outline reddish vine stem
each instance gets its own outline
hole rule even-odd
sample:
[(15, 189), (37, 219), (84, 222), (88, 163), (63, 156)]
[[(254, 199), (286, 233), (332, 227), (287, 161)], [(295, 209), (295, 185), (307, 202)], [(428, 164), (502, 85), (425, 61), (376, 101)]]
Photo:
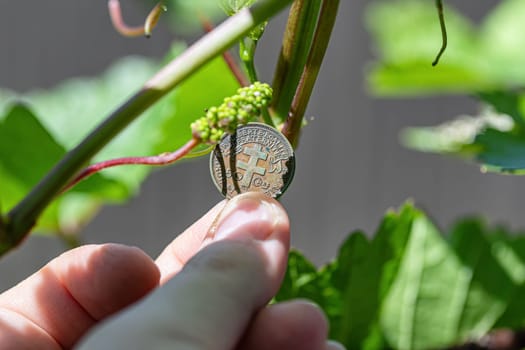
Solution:
[[(248, 79), (244, 73), (235, 60), (232, 54), (228, 51), (224, 51), (222, 55), (223, 58), (228, 67), (240, 85), (240, 86), (245, 87), (251, 85)], [(200, 16), (200, 20), (203, 28), (206, 33), (211, 32), (214, 28), (213, 24), (204, 16)]]
[(104, 169), (117, 166), (126, 165), (152, 165), (156, 166), (172, 164), (185, 156), (201, 142), (194, 138), (193, 138), (176, 151), (163, 153), (155, 156), (137, 157), (126, 157), (113, 159), (93, 164), (87, 167), (83, 170), (64, 188), (62, 192), (65, 192), (81, 181), (94, 174)]

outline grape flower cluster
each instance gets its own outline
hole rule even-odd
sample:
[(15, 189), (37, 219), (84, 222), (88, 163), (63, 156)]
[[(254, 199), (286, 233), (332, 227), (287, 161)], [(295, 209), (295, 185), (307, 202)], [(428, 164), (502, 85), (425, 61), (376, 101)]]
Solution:
[(191, 124), (191, 128), (193, 137), (201, 142), (214, 145), (219, 142), (224, 133), (233, 133), (239, 125), (246, 124), (254, 120), (261, 115), (262, 109), (269, 105), (273, 93), (272, 89), (267, 83), (256, 82), (249, 86), (240, 88), (235, 95), (225, 98), (222, 104), (217, 107), (212, 107), (207, 110), (205, 116), (201, 117)]

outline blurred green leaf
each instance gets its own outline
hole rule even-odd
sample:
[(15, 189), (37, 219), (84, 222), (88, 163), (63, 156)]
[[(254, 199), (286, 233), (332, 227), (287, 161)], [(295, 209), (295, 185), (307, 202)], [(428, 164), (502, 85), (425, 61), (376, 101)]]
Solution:
[[(145, 58), (133, 57), (127, 57), (117, 62), (111, 67), (99, 78), (77, 78), (64, 82), (54, 89), (47, 91), (37, 91), (30, 93), (24, 98), (32, 107), (41, 122), (56, 140), (67, 149), (71, 149), (99, 124), (106, 117), (124, 101), (134, 93), (158, 69), (158, 65)], [(94, 162), (125, 156), (144, 156), (152, 154), (161, 132), (158, 126), (167, 116), (150, 109), (140, 118), (119, 135), (94, 158)], [(127, 166), (104, 170), (104, 175), (126, 185), (131, 193), (135, 191), (146, 176), (150, 169), (143, 166)]]
[[(21, 97), (8, 91), (0, 90), (0, 111), (8, 111), (0, 116), (0, 182), (2, 186), (0, 196), (2, 208), (9, 209), (21, 199), (65, 153), (66, 149), (72, 148), (114, 109), (139, 88), (158, 69), (158, 65), (147, 59), (135, 57), (130, 57), (119, 61), (98, 78), (78, 78), (67, 81), (48, 91), (35, 91)], [(219, 58), (207, 65), (149, 110), (117, 137), (94, 158), (93, 162), (128, 156), (145, 156), (175, 150), (191, 138), (190, 123), (202, 115), (206, 108), (220, 103), (224, 97), (235, 92), (238, 85), (225, 63)], [(74, 233), (84, 226), (105, 202), (124, 201), (137, 191), (140, 185), (152, 168), (145, 166), (124, 166), (105, 170), (88, 178), (57, 199), (39, 223), (38, 230), (49, 232)], [(22, 105), (11, 105), (17, 100), (31, 107), (32, 111)]]
[(475, 143), (480, 147), (480, 151), (477, 156), (477, 160), (486, 166), (490, 167), (492, 171), (500, 171), (510, 173), (517, 170), (525, 170), (525, 135), (519, 135), (492, 129), (488, 129), (476, 136)]
[(469, 93), (475, 91), (486, 91), (524, 85), (525, 77), (525, 70), (522, 63), (525, 58), (525, 50), (520, 40), (524, 31), (525, 3), (520, 0), (508, 0), (500, 2), (480, 26), (475, 26), (465, 17), (455, 11), (450, 2), (445, 2), (445, 17), (448, 34), (448, 47), (439, 64), (435, 67), (431, 67), (432, 60), (438, 52), (441, 41), (437, 12), (433, 1), (406, 0), (376, 1), (367, 9), (367, 25), (371, 33), (379, 59), (373, 64), (368, 76), (369, 88), (376, 94), (393, 96), (416, 95), (435, 93)]
[[(0, 117), (0, 202), (5, 210), (14, 206), (52, 167), (65, 153), (64, 148), (56, 142), (32, 112), (24, 105), (14, 104), (6, 115)], [(70, 193), (59, 197), (46, 211), (38, 223), (36, 230), (44, 232), (65, 232), (66, 228), (61, 224), (62, 202), (67, 201), (69, 196), (87, 191), (91, 193), (92, 201), (102, 196), (108, 200), (118, 200), (127, 195), (127, 190), (114, 181), (106, 179), (98, 173)], [(67, 219), (70, 223), (90, 218), (95, 211), (93, 208), (90, 213), (80, 210), (74, 213), (69, 213)]]
[(243, 9), (243, 8), (248, 7), (255, 3), (258, 0), (220, 0), (220, 4), (223, 9), (228, 15), (232, 15), (238, 12)]
[(481, 26), (479, 31), (480, 49), (479, 56), (489, 64), (494, 72), (493, 76), (502, 83), (503, 86), (522, 86), (525, 79), (525, 70), (522, 65), (525, 59), (525, 48), (522, 40), (525, 29), (525, 22), (523, 19), (525, 15), (525, 2), (521, 0), (506, 0), (497, 2), (497, 4), (488, 14)]
[[(189, 34), (203, 31), (202, 26), (202, 19), (206, 19), (215, 22), (222, 20), (226, 17), (225, 13), (221, 7), (220, 0), (165, 0), (167, 11), (165, 15), (161, 17), (162, 22), (164, 17), (167, 17), (170, 25), (174, 32), (178, 34)], [(159, 0), (148, 0), (146, 3), (145, 10), (153, 7)]]
[(372, 241), (369, 242), (363, 234), (359, 233), (352, 234), (340, 249), (337, 261), (337, 267), (332, 277), (333, 284), (342, 296), (342, 312), (339, 319), (333, 326), (331, 335), (336, 339), (344, 343), (348, 348), (371, 349), (385, 348), (385, 342), (379, 323), (379, 314), (385, 297), (397, 272), (414, 216), (413, 206), (406, 205), (399, 214), (391, 212), (386, 215)]
[(446, 242), (433, 225), (423, 216), (415, 221), (399, 273), (385, 303), (382, 318), (382, 322), (388, 341), (397, 349), (419, 349), (438, 348), (472, 338), (479, 338), (493, 328), (506, 309), (510, 298), (518, 288), (493, 255), (490, 242), (485, 236), (482, 226), (476, 220), (459, 223), (453, 230), (450, 243)]
[(450, 4), (446, 2), (445, 11), (449, 42), (447, 50), (437, 66), (432, 68), (431, 64), (441, 45), (441, 34), (436, 9), (432, 1), (407, 0), (398, 0), (394, 1), (376, 1), (369, 6), (366, 13), (366, 24), (372, 34), (375, 46), (380, 58), (374, 65), (369, 75), (369, 83), (373, 92), (383, 94), (421, 94), (451, 89), (454, 92), (470, 90), (481, 85), (491, 84), (481, 73), (489, 68), (483, 58), (478, 56), (479, 45), (475, 30), (470, 21), (451, 10)]
[(476, 116), (461, 116), (454, 120), (434, 127), (414, 127), (405, 129), (402, 134), (402, 141), (406, 146), (420, 151), (454, 155), (473, 160), (480, 164), (485, 171), (497, 172), (520, 175), (525, 174), (525, 93), (513, 91), (509, 92), (498, 91), (494, 92), (480, 93), (478, 96), (491, 106)]
[(525, 96), (517, 92), (509, 91), (493, 91), (489, 92), (483, 92), (478, 94), (478, 97), (483, 101), (490, 105), (496, 112), (510, 116), (517, 125), (523, 128), (525, 125), (524, 109), (525, 105)]
[[(225, 97), (234, 94), (239, 86), (235, 78), (222, 58), (218, 57), (206, 65), (186, 80), (175, 90), (162, 100), (158, 108), (157, 112), (165, 116), (159, 129), (159, 134), (155, 148), (157, 152), (163, 152), (177, 149), (188, 141), (192, 137), (191, 133), (190, 124), (204, 114), (207, 108), (220, 105)], [(202, 148), (211, 151), (209, 147)]]
[[(29, 109), (22, 105), (15, 105), (4, 115), (0, 116), (0, 200), (1, 206), (4, 210), (12, 207), (54, 164), (65, 153), (64, 149), (53, 140)], [(57, 225), (56, 215), (58, 206), (52, 205), (44, 213), (40, 222), (40, 229), (45, 230), (54, 229)], [(31, 142), (25, 142), (21, 140), (31, 140)]]
[(436, 126), (424, 127), (411, 127), (404, 129), (401, 135), (401, 139), (405, 146), (424, 152), (445, 153), (455, 154), (461, 156), (476, 156), (481, 150), (475, 143), (476, 137), (487, 129), (491, 128), (506, 132), (513, 130), (515, 124), (508, 115), (494, 113), (492, 110), (488, 109), (475, 116), (461, 115), (455, 119)]

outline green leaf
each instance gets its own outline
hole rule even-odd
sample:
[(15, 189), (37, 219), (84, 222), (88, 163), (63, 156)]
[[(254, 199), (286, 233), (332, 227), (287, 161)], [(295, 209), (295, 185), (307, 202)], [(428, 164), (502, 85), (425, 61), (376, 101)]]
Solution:
[[(37, 91), (18, 98), (34, 107), (34, 114), (24, 107), (18, 105), (8, 116), (0, 115), (0, 157), (0, 184), (10, 187), (0, 194), (2, 208), (12, 208), (65, 153), (65, 149), (72, 148), (105, 117), (144, 83), (157, 69), (157, 65), (146, 59), (132, 57), (121, 60), (99, 78), (77, 78), (63, 83), (51, 91)], [(147, 156), (177, 149), (191, 138), (190, 123), (202, 115), (207, 107), (221, 103), (224, 97), (234, 92), (238, 86), (224, 62), (220, 58), (211, 62), (147, 112), (114, 140), (95, 157), (94, 162), (128, 156)], [(104, 203), (124, 200), (137, 191), (140, 185), (152, 168), (145, 166), (122, 166), (105, 170), (83, 181), (58, 199), (47, 214), (39, 222), (38, 230), (67, 233), (75, 233), (87, 223)], [(0, 91), (0, 111), (6, 109), (10, 101), (17, 97), (10, 92)]]
[(493, 107), (496, 112), (510, 116), (514, 121), (517, 124), (521, 127), (525, 127), (525, 117), (523, 112), (525, 111), (525, 96), (517, 92), (509, 91), (494, 91), (490, 92), (483, 92), (478, 94), (478, 97), (483, 101)]
[(277, 301), (308, 297), (324, 309), (330, 321), (330, 337), (341, 342), (349, 349), (426, 349), (439, 348), (481, 337), (496, 327), (516, 327), (525, 325), (525, 303), (522, 297), (525, 290), (525, 238), (515, 236), (502, 227), (490, 231), (478, 218), (464, 219), (453, 226), (448, 241), (422, 212), (407, 203), (398, 213), (388, 212), (373, 239), (369, 241), (361, 231), (351, 234), (341, 247), (338, 256), (327, 265), (318, 269), (295, 250), (290, 254), (289, 265), (282, 287), (277, 296)]
[(427, 218), (422, 216), (414, 222), (407, 248), (399, 273), (385, 302), (382, 317), (382, 324), (388, 341), (394, 348), (405, 349), (419, 349), (438, 348), (473, 338), (479, 338), (493, 328), (504, 313), (510, 300), (516, 293), (518, 286), (493, 254), (493, 245), (483, 227), (477, 220), (467, 220), (456, 225), (452, 232), (450, 244), (445, 240)]
[(396, 64), (378, 63), (373, 65), (367, 76), (367, 83), (370, 91), (374, 94), (379, 96), (400, 97), (429, 95), (439, 93), (461, 94), (470, 93), (481, 89), (490, 90), (497, 88), (501, 85), (491, 81), (489, 79), (468, 67), (447, 63), (444, 58), (436, 67), (432, 67), (429, 63), (425, 61), (409, 62)]
[(525, 300), (522, 295), (525, 295), (525, 236), (523, 232), (516, 234), (509, 235), (504, 228), (498, 228), (491, 234), (489, 238), (492, 242), (492, 248), (494, 255), (510, 277), (511, 277), (515, 284), (519, 286), (512, 296), (507, 302), (507, 307), (504, 313), (495, 326), (495, 328), (510, 328), (515, 329), (525, 326)]
[(454, 311), (456, 315), (455, 319), (457, 326), (456, 339), (479, 338), (492, 329), (507, 307), (509, 301), (514, 295), (518, 287), (511, 277), (502, 266), (494, 253), (493, 247), (496, 242), (491, 242), (488, 232), (478, 219), (470, 219), (457, 223), (452, 231), (450, 241), (451, 248), (462, 263), (460, 281), (465, 285), (458, 287), (458, 291), (468, 291), (468, 293), (461, 292), (462, 296), (457, 298), (458, 303)]
[(238, 12), (244, 8), (252, 5), (258, 0), (221, 0), (220, 3), (221, 7), (222, 7), (226, 14), (230, 15), (230, 16)]
[(503, 132), (493, 129), (488, 129), (481, 133), (477, 136), (475, 142), (482, 148), (481, 152), (477, 155), (477, 159), (492, 170), (498, 169), (499, 171), (511, 173), (511, 172), (525, 169), (525, 135), (517, 135), (507, 132)]
[(478, 116), (461, 116), (454, 120), (437, 126), (429, 127), (416, 127), (406, 128), (400, 136), (405, 146), (421, 151), (444, 154), (449, 154), (477, 161), (487, 171), (494, 171), (517, 174), (521, 174), (525, 167), (525, 159), (523, 155), (525, 148), (525, 134), (520, 125), (523, 121), (520, 121), (522, 115), (520, 99), (509, 97), (502, 93), (495, 94), (483, 94), (485, 99), (494, 103), (494, 109), (512, 114), (512, 117), (506, 114), (499, 114), (490, 109), (483, 109)]
[(322, 307), (330, 321), (330, 337), (339, 341), (349, 348), (355, 348), (372, 350), (388, 348), (379, 323), (379, 317), (383, 301), (396, 275), (414, 216), (420, 213), (411, 205), (405, 205), (399, 214), (391, 212), (385, 217), (374, 239), (370, 242), (362, 232), (356, 232), (350, 235), (340, 248), (338, 256), (334, 261), (318, 270), (302, 256), (295, 252), (290, 253), (288, 269), (284, 281), (276, 299), (278, 301), (300, 298), (310, 299)]
[(448, 47), (441, 61), (436, 67), (430, 66), (441, 45), (441, 36), (437, 13), (432, 1), (407, 0), (403, 1), (391, 1), (375, 2), (368, 7), (366, 15), (367, 25), (373, 37), (380, 59), (373, 67), (369, 75), (369, 86), (376, 94), (401, 95), (425, 94), (439, 91), (454, 92), (467, 91), (484, 86), (492, 86), (492, 80), (486, 77), (486, 71), (491, 69), (478, 53), (479, 45), (473, 25), (464, 17), (453, 11), (449, 3), (445, 4), (445, 11), (449, 42)]
[[(0, 120), (0, 200), (1, 206), (4, 210), (12, 207), (53, 165), (65, 153), (62, 147), (55, 142), (34, 116), (29, 109), (22, 105), (14, 105)], [(53, 205), (44, 212), (39, 229), (46, 230), (56, 227), (56, 223), (57, 205)]]
[(289, 254), (288, 263), (288, 267), (280, 289), (275, 298), (278, 301), (293, 299), (308, 294), (312, 295), (317, 300), (315, 296), (318, 292), (313, 283), (317, 277), (317, 268), (310, 262), (298, 251), (292, 250)]
[(431, 67), (431, 62), (437, 53), (442, 42), (436, 8), (433, 1), (405, 0), (379, 1), (369, 6), (367, 12), (367, 24), (372, 36), (379, 57), (368, 74), (369, 87), (375, 94), (394, 96), (419, 95), (434, 93), (470, 93), (474, 91), (486, 91), (521, 86), (525, 78), (525, 70), (522, 63), (525, 58), (525, 50), (520, 42), (525, 26), (522, 20), (525, 15), (525, 6), (522, 0), (509, 0), (500, 2), (480, 26), (476, 26), (455, 10), (450, 2), (445, 2), (444, 11), (448, 35), (448, 46), (439, 64), (435, 67)]
[[(33, 92), (24, 98), (31, 105), (40, 121), (57, 141), (67, 149), (74, 147), (122, 102), (133, 94), (156, 70), (158, 66), (147, 59), (135, 57), (129, 57), (121, 60), (108, 69), (100, 78), (75, 78), (61, 84), (53, 90)], [(117, 137), (94, 158), (94, 162), (126, 156), (144, 156), (152, 154), (161, 132), (158, 126), (166, 116), (149, 110)], [(127, 166), (109, 169), (104, 171), (104, 176), (124, 184), (128, 187), (130, 192), (135, 192), (150, 170), (147, 166)]]
[[(0, 116), (0, 202), (3, 209), (11, 209), (52, 167), (65, 153), (64, 148), (56, 142), (30, 110), (25, 105), (13, 105), (5, 116)], [(114, 199), (122, 197), (126, 190), (109, 180), (104, 179), (101, 175), (96, 175), (87, 181), (83, 188), (78, 188), (73, 192), (80, 192), (85, 191), (85, 187), (96, 187), (98, 191), (94, 191), (93, 196), (103, 196)], [(65, 195), (60, 197), (47, 209), (38, 223), (36, 230), (45, 232), (54, 231), (65, 232), (65, 228), (60, 225), (60, 202), (66, 199), (69, 195)], [(67, 217), (71, 222), (89, 216), (85, 211), (78, 211)]]
[(479, 35), (480, 41), (480, 56), (491, 66), (499, 80), (507, 82), (511, 86), (513, 85), (522, 86), (525, 79), (525, 70), (522, 65), (525, 59), (525, 48), (522, 43), (522, 38), (525, 31), (525, 23), (523, 19), (525, 15), (525, 3), (520, 0), (507, 0), (505, 1), (500, 1), (489, 13), (487, 17), (481, 26)]
[(399, 215), (393, 212), (387, 214), (373, 240), (369, 243), (363, 234), (357, 233), (351, 235), (341, 248), (338, 257), (337, 268), (332, 276), (334, 285), (341, 294), (343, 302), (342, 308), (343, 312), (339, 320), (334, 324), (332, 336), (343, 343), (349, 348), (370, 349), (378, 349), (386, 347), (379, 323), (379, 314), (385, 297), (397, 272), (415, 213), (413, 206), (407, 205), (401, 211)]

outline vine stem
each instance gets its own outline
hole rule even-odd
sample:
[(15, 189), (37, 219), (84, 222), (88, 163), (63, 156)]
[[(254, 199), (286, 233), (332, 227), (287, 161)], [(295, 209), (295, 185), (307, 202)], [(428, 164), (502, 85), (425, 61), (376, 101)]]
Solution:
[(32, 190), (29, 194), (8, 213), (5, 219), (7, 237), (6, 242), (0, 242), (0, 255), (20, 243), (34, 225), (38, 217), (46, 207), (75, 176), (95, 154), (144, 111), (205, 64), (220, 54), (250, 32), (256, 26), (279, 12), (294, 0), (259, 0), (253, 7), (244, 9), (225, 21), (214, 30), (201, 38), (149, 80), (142, 88), (118, 108), (77, 146), (70, 151), (66, 155)]
[(276, 119), (277, 123), (284, 123), (288, 115), (292, 101), (305, 65), (308, 54), (311, 48), (314, 33), (318, 20), (320, 7), (322, 0), (296, 0), (293, 4), (291, 8), (286, 27), (279, 59), (276, 68), (272, 86), (274, 90), (274, 96), (271, 107), (273, 117)]
[(294, 148), (297, 147), (299, 136), (304, 115), (323, 60), (328, 46), (330, 37), (335, 23), (339, 4), (339, 0), (324, 0), (321, 6), (318, 23), (314, 34), (313, 43), (309, 53), (297, 88), (286, 120), (281, 131), (288, 139)]
[(201, 144), (199, 140), (193, 138), (180, 148), (173, 152), (166, 152), (156, 156), (136, 157), (125, 157), (108, 160), (93, 164), (87, 167), (83, 170), (64, 188), (62, 192), (67, 191), (81, 181), (94, 174), (102, 170), (116, 166), (127, 165), (150, 165), (159, 166), (172, 164), (185, 156), (198, 145)]

